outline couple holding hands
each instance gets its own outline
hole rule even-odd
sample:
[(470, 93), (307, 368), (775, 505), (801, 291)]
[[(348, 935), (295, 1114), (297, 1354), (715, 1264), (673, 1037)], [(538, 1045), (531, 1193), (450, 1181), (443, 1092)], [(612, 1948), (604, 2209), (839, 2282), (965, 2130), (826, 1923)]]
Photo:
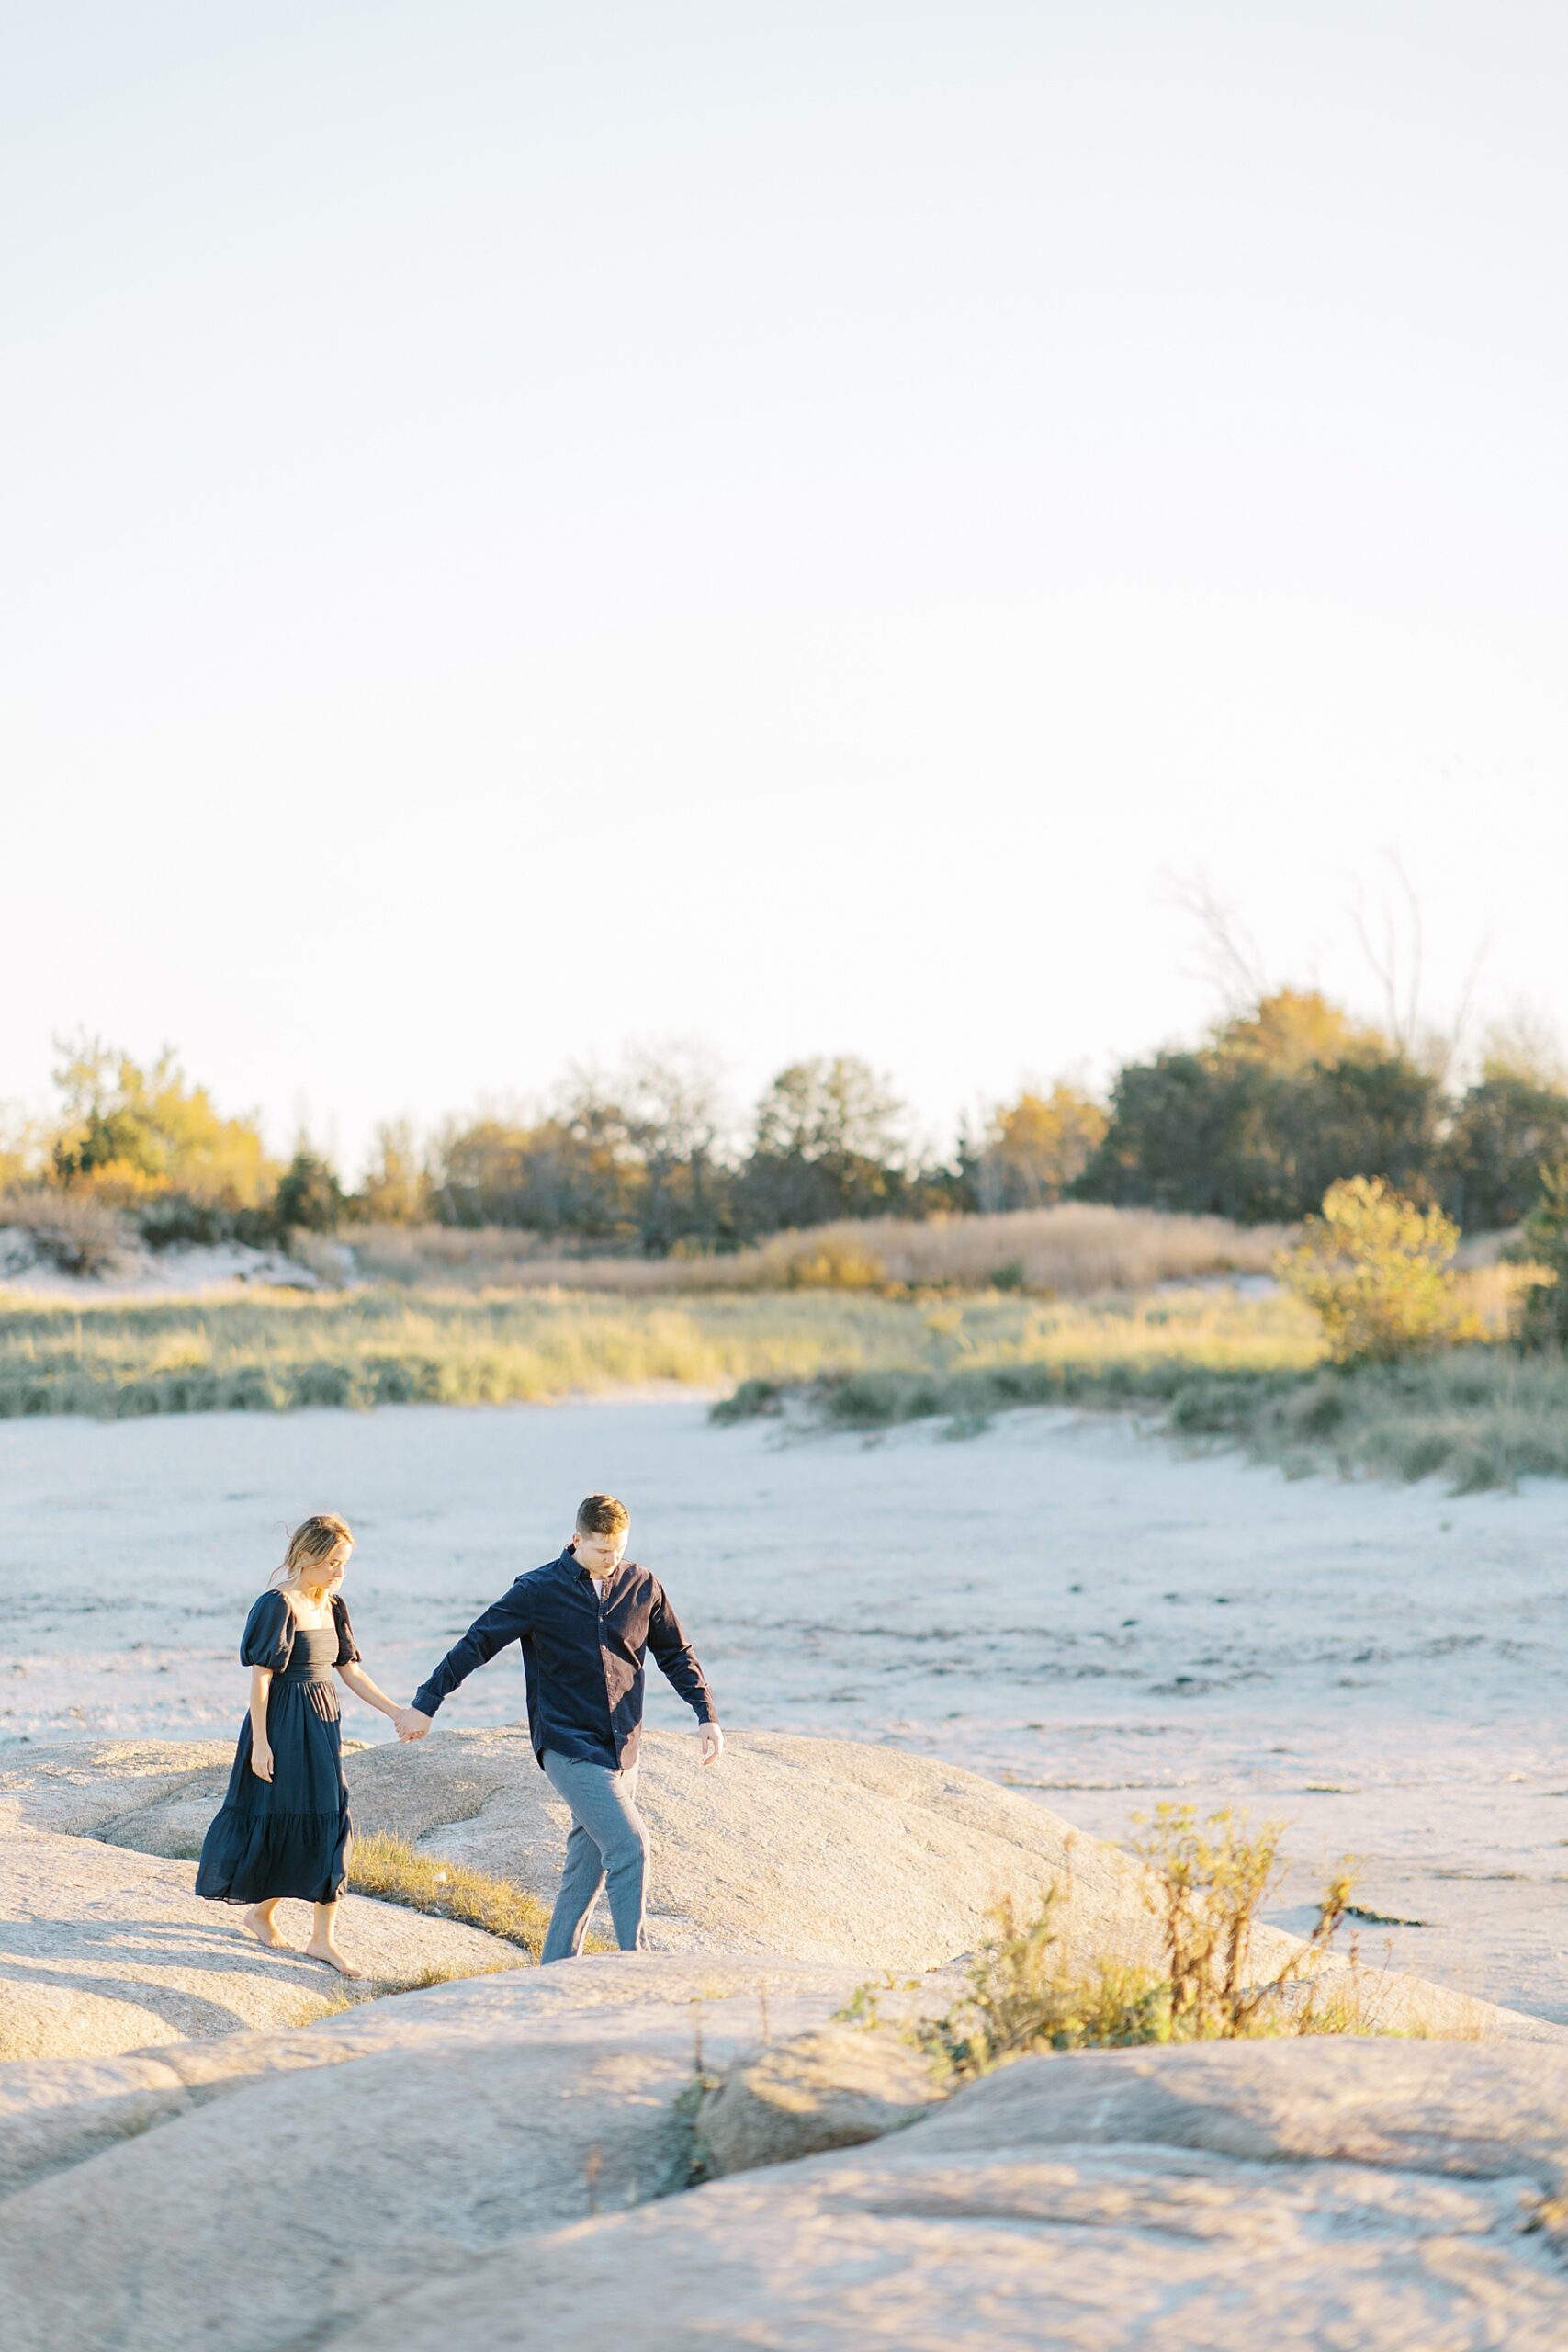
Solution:
[(265, 1946), (285, 1949), (273, 1912), (288, 1897), (315, 1905), (307, 1955), (352, 1978), (359, 1974), (336, 1942), (337, 1907), (347, 1876), (352, 1830), (343, 1774), (336, 1678), (395, 1724), (400, 1740), (423, 1739), (443, 1701), (478, 1667), (513, 1641), (522, 1647), (534, 1755), (571, 1813), (565, 1869), (540, 1961), (547, 1963), (576, 1954), (599, 1889), (604, 1887), (619, 1949), (643, 1949), (648, 1835), (635, 1802), (647, 1652), (697, 1714), (705, 1766), (717, 1758), (724, 1746), (709, 1686), (656, 1577), (625, 1557), (630, 1514), (615, 1497), (596, 1493), (580, 1505), (573, 1535), (558, 1558), (523, 1576), (469, 1627), (405, 1707), (389, 1698), (364, 1669), (340, 1589), (355, 1539), (336, 1514), (314, 1515), (295, 1531), (274, 1582), (251, 1609), (239, 1653), (251, 1670), (251, 1694), (223, 1805), (206, 1835), (195, 1887), (198, 1895), (247, 1905), (243, 1926)]

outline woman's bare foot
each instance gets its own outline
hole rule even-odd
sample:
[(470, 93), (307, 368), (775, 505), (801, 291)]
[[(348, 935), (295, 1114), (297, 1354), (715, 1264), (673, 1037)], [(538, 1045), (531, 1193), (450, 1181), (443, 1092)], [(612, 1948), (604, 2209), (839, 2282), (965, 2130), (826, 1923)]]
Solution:
[(306, 1946), (304, 1956), (328, 1965), (347, 1979), (359, 1980), (365, 1973), (352, 1965), (333, 1942), (321, 1943), (313, 1939)]
[(278, 1933), (271, 1915), (256, 1906), (245, 1912), (242, 1923), (243, 1928), (265, 1946), (270, 1949), (284, 1950), (292, 1949)]

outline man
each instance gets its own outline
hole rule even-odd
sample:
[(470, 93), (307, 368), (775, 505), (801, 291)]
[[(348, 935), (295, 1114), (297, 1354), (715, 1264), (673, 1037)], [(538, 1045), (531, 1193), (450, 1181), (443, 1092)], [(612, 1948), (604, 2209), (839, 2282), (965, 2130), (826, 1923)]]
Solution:
[(574, 1535), (557, 1560), (518, 1577), (507, 1593), (472, 1624), (395, 1720), (400, 1739), (422, 1739), (442, 1702), (474, 1669), (514, 1640), (522, 1645), (531, 1738), (536, 1758), (572, 1815), (564, 1872), (540, 1961), (548, 1963), (578, 1953), (590, 1910), (604, 1885), (619, 1948), (643, 1950), (648, 1835), (635, 1803), (644, 1691), (644, 1658), (649, 1648), (668, 1679), (697, 1713), (704, 1767), (716, 1760), (724, 1745), (709, 1686), (657, 1578), (637, 1564), (624, 1562), (630, 1514), (616, 1498), (595, 1493), (579, 1507)]

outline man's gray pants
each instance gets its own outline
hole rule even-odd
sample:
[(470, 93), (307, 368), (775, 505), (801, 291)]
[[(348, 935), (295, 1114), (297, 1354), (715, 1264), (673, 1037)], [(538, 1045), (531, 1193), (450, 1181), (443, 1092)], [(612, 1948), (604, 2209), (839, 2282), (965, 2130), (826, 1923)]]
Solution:
[(623, 1770), (548, 1749), (541, 1758), (547, 1776), (570, 1810), (573, 1825), (568, 1839), (564, 1873), (541, 1955), (541, 1965), (577, 1954), (588, 1917), (602, 1887), (605, 1887), (617, 1943), (622, 1951), (645, 1949), (644, 1905), (649, 1840), (646, 1827), (634, 1802), (639, 1764)]

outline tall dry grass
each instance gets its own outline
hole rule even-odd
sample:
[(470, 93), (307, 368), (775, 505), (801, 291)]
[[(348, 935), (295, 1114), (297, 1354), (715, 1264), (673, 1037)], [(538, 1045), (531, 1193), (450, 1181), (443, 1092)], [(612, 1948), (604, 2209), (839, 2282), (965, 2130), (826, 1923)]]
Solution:
[(934, 1415), (961, 1436), (1009, 1408), (1055, 1404), (1151, 1409), (1181, 1439), (1231, 1443), (1295, 1472), (1327, 1466), (1402, 1479), (1440, 1475), (1463, 1490), (1506, 1484), (1522, 1476), (1568, 1476), (1568, 1359), (1485, 1344), (1352, 1374), (1324, 1368), (1316, 1318), (1288, 1295), (1196, 1286), (1049, 1302), (998, 1291), (956, 1295), (803, 1289), (686, 1298), (388, 1291), (123, 1302), (0, 1302), (0, 1417), (65, 1412), (110, 1417), (190, 1411), (536, 1401), (667, 1383), (731, 1392), (721, 1419), (777, 1410), (796, 1390), (829, 1425), (864, 1430)]
[(1067, 1299), (1216, 1276), (1268, 1273), (1288, 1231), (1279, 1227), (1241, 1227), (1224, 1219), (1082, 1204), (1064, 1204), (1052, 1207), (997, 1214), (916, 1220), (889, 1218), (832, 1225), (805, 1234), (778, 1236), (746, 1256), (761, 1287), (788, 1275), (790, 1267), (825, 1250), (859, 1250), (880, 1265), (887, 1280), (914, 1287), (929, 1285), (977, 1290), (998, 1285)]
[(1068, 1299), (1228, 1274), (1267, 1275), (1289, 1232), (1281, 1227), (1242, 1227), (1220, 1218), (1067, 1203), (1054, 1207), (991, 1215), (850, 1220), (778, 1236), (745, 1251), (694, 1258), (574, 1257), (545, 1248), (537, 1236), (495, 1228), (372, 1227), (350, 1238), (363, 1276), (416, 1288), (566, 1289), (641, 1295), (807, 1288), (873, 1289), (886, 1284), (977, 1291), (998, 1287)]
[(1050, 1364), (1079, 1366), (1089, 1382), (1171, 1362), (1216, 1369), (1312, 1363), (1319, 1348), (1310, 1316), (1290, 1300), (1207, 1290), (1109, 1298), (1100, 1306), (993, 1293), (942, 1299), (839, 1291), (642, 1299), (550, 1293), (432, 1295), (380, 1290), (308, 1297), (286, 1294), (223, 1299), (19, 1305), (0, 1315), (0, 1417), (58, 1411), (101, 1415), (424, 1402), (460, 1404), (529, 1401), (669, 1382), (716, 1389), (748, 1381), (790, 1384), (879, 1371), (892, 1378)]
[[(513, 1944), (537, 1962), (550, 1917), (550, 1907), (515, 1883), (479, 1871), (451, 1859), (421, 1851), (404, 1840), (384, 1833), (365, 1833), (355, 1838), (350, 1871), (355, 1892), (473, 1927)], [(602, 1936), (585, 1939), (589, 1951), (609, 1950)], [(447, 1981), (449, 1971), (432, 1972), (429, 1982)], [(464, 1973), (491, 1973), (488, 1968)]]

